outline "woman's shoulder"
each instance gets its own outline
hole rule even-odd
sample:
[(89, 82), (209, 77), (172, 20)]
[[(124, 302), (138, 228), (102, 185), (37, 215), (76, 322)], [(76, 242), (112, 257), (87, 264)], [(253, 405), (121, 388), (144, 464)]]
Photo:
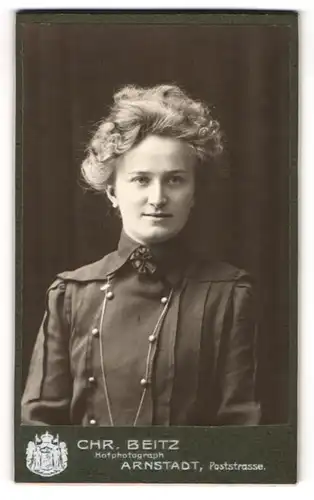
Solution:
[(116, 251), (109, 254), (98, 260), (80, 267), (73, 270), (68, 270), (58, 273), (56, 277), (56, 281), (63, 282), (72, 281), (79, 282), (102, 281), (106, 279), (111, 270), (115, 263), (116, 255)]
[(243, 286), (251, 284), (253, 280), (249, 272), (228, 262), (220, 260), (213, 259), (201, 253), (193, 263), (188, 273), (188, 278), (195, 279), (198, 281), (227, 282), (234, 281)]

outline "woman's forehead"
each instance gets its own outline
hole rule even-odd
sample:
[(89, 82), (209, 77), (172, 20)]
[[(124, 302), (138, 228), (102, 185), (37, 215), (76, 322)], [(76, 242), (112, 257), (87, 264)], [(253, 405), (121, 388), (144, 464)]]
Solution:
[(189, 170), (194, 161), (194, 155), (192, 155), (190, 147), (185, 143), (177, 139), (157, 136), (151, 136), (147, 137), (124, 155), (121, 159), (121, 166), (125, 172), (157, 170), (158, 172), (164, 170), (170, 171), (175, 170)]

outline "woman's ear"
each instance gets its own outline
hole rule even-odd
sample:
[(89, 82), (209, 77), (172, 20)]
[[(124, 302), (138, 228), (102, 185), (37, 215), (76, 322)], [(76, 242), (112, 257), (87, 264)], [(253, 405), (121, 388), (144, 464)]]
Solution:
[(107, 196), (111, 203), (114, 208), (116, 208), (118, 205), (117, 199), (115, 193), (115, 189), (113, 185), (108, 185), (106, 188), (106, 192)]

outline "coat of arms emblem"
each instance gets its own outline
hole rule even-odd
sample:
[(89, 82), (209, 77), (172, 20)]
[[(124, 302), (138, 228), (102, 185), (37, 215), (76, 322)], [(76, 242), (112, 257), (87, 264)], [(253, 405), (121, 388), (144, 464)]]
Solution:
[(55, 437), (47, 431), (39, 437), (36, 433), (34, 441), (29, 441), (26, 451), (26, 464), (28, 469), (32, 472), (41, 476), (49, 477), (60, 473), (66, 469), (68, 460), (66, 443), (59, 441), (59, 434)]

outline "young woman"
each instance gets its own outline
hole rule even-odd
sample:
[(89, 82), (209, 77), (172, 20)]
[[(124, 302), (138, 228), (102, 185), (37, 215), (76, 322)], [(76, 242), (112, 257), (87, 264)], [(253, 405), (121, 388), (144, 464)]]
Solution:
[(59, 274), (47, 293), (47, 308), (36, 342), (22, 404), (22, 421), (26, 424), (48, 424), (104, 426), (175, 425), (251, 425), (259, 423), (259, 406), (255, 399), (255, 327), (252, 285), (246, 272), (223, 262), (214, 262), (187, 244), (186, 229), (196, 198), (204, 169), (210, 168), (210, 158), (222, 150), (220, 127), (205, 104), (193, 100), (176, 86), (161, 85), (153, 88), (126, 87), (117, 93), (109, 116), (101, 122), (89, 146), (82, 170), (86, 182), (96, 190), (104, 192), (121, 217), (122, 231), (117, 250), (96, 262), (76, 270)]

